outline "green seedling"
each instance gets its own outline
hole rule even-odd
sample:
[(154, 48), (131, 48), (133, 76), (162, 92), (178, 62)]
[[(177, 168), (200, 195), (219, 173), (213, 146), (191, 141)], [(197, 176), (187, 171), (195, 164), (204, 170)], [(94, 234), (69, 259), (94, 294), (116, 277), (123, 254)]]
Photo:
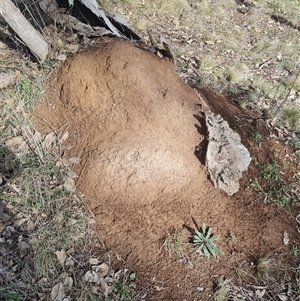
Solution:
[(130, 272), (129, 277), (116, 278), (113, 284), (113, 292), (118, 299), (120, 301), (127, 301), (131, 300), (132, 289), (133, 291), (136, 287), (136, 285), (134, 282), (136, 279), (136, 275), (135, 273), (131, 273)]
[(196, 230), (193, 235), (193, 242), (194, 246), (201, 250), (205, 257), (209, 258), (211, 255), (215, 257), (219, 254), (223, 254), (222, 250), (215, 245), (215, 241), (219, 240), (219, 235), (212, 235), (212, 228), (210, 227), (205, 227), (207, 226), (203, 223), (202, 227), (200, 231)]
[(294, 257), (297, 257), (298, 255), (298, 249), (297, 245), (293, 245), (291, 248), (291, 251)]
[(253, 140), (258, 143), (259, 147), (261, 147), (261, 143), (262, 137), (261, 133), (260, 133), (257, 131), (253, 131), (251, 135)]
[(277, 181), (280, 179), (280, 171), (277, 164), (275, 160), (272, 160), (272, 162), (261, 165), (261, 170), (264, 178), (268, 180)]
[(294, 107), (292, 108), (285, 108), (283, 111), (283, 115), (287, 120), (291, 127), (296, 127), (300, 119), (300, 112), (298, 108)]

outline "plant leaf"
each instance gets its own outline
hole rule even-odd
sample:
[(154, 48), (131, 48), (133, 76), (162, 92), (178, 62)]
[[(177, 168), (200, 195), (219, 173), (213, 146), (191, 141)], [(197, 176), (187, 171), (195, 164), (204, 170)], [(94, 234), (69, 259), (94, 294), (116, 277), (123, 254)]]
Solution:
[(220, 240), (218, 239), (221, 238), (217, 235), (214, 236), (209, 239), (212, 241)]
[(202, 251), (203, 251), (204, 256), (208, 258), (211, 256), (209, 255), (211, 255), (206, 246), (205, 246)]
[(209, 227), (208, 228), (206, 236), (207, 239), (211, 239), (210, 238), (212, 232), (212, 229), (213, 228)]
[(136, 278), (136, 272), (135, 274), (134, 272), (129, 275), (130, 280), (134, 281)]
[(214, 257), (216, 256), (216, 246), (214, 244), (210, 243), (208, 245), (207, 243), (207, 248), (211, 255)]
[(206, 226), (205, 223), (203, 223), (202, 228), (202, 232), (205, 237), (206, 230)]
[(195, 234), (194, 235), (199, 237), (203, 239), (204, 239), (204, 237), (203, 233), (199, 232), (200, 231), (195, 231)]

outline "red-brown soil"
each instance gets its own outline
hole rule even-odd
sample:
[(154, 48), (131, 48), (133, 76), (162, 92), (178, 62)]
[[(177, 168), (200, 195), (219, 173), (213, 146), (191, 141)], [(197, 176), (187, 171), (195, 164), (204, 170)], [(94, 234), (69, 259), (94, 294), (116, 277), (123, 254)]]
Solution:
[[(69, 137), (65, 156), (79, 157), (81, 161), (74, 169), (78, 176), (77, 187), (85, 196), (91, 210), (95, 216), (98, 232), (106, 247), (120, 254), (137, 274), (137, 278), (146, 289), (147, 300), (208, 300), (212, 297), (210, 288), (212, 277), (222, 275), (233, 279), (238, 267), (254, 272), (255, 261), (261, 256), (270, 255), (283, 265), (289, 265), (291, 242), (300, 243), (294, 214), (258, 199), (249, 186), (249, 180), (257, 171), (253, 163), (243, 177), (240, 191), (231, 198), (213, 187), (205, 167), (194, 154), (195, 146), (205, 140), (205, 128), (201, 120), (201, 102), (197, 93), (179, 78), (171, 61), (136, 47), (125, 41), (112, 40), (107, 38), (84, 50), (64, 64), (52, 77), (47, 91), (45, 103), (36, 111), (36, 115), (48, 121), (42, 126), (57, 129), (68, 126)], [(249, 112), (236, 107), (217, 92), (205, 89), (199, 92), (213, 111), (220, 114), (233, 126), (237, 117), (246, 125), (240, 131), (243, 141), (253, 156), (265, 161), (270, 152), (280, 150), (283, 157), (288, 151), (283, 145), (272, 140), (263, 140), (263, 147), (258, 147), (253, 141), (249, 141), (251, 127), (258, 126), (256, 120)], [(195, 253), (192, 245), (187, 243), (190, 233), (183, 225), (195, 228), (193, 219), (200, 225), (205, 222), (221, 237), (217, 244), (224, 252), (223, 256), (207, 259)], [(161, 240), (170, 229), (182, 230), (185, 251), (193, 266), (185, 267), (176, 255), (171, 256), (163, 250)], [(282, 238), (284, 230), (289, 234), (290, 244), (284, 247)], [(262, 124), (260, 129), (266, 131)]]

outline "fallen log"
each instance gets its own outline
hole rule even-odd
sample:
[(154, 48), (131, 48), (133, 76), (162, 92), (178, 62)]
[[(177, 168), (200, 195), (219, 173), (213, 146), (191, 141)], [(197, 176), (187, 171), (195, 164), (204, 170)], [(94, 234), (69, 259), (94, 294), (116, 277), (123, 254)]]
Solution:
[(14, 4), (9, 0), (0, 0), (0, 14), (12, 29), (28, 47), (35, 56), (38, 59), (43, 62), (47, 58), (48, 52), (48, 44), (38, 31), (37, 32), (34, 28), (26, 19)]

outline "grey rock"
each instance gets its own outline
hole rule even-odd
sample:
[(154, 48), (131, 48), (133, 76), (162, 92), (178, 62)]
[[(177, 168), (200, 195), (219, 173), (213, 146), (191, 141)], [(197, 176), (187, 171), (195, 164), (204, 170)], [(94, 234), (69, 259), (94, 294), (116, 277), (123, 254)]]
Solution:
[(216, 188), (223, 190), (227, 195), (232, 195), (239, 190), (239, 181), (242, 176), (242, 172), (247, 170), (251, 160), (250, 154), (246, 147), (241, 142), (240, 136), (230, 128), (228, 124), (221, 116), (209, 111), (205, 112), (207, 130), (208, 128), (208, 144), (206, 156), (206, 165), (210, 174), (210, 178)]

